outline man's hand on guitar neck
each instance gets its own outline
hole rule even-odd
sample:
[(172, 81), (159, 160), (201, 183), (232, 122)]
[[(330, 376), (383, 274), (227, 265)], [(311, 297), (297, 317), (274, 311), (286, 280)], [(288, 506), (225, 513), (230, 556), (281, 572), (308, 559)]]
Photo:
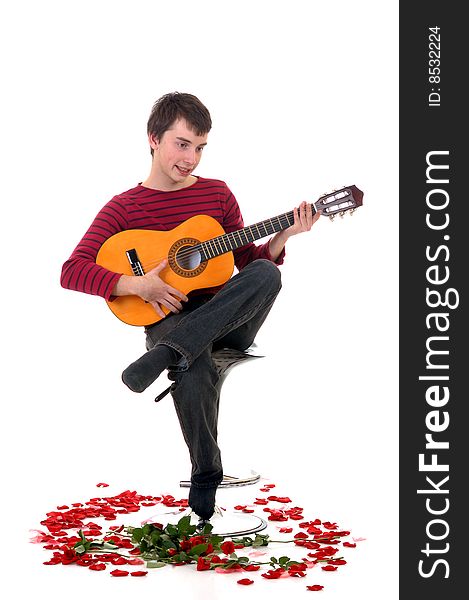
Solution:
[(159, 316), (165, 317), (162, 307), (162, 305), (174, 313), (178, 313), (183, 309), (181, 301), (185, 302), (188, 300), (187, 296), (178, 290), (167, 284), (160, 278), (159, 274), (167, 265), (167, 260), (165, 259), (149, 272), (142, 276), (137, 277), (133, 276), (122, 275), (113, 290), (112, 295), (117, 296), (136, 295), (152, 305)]
[(292, 236), (303, 232), (310, 231), (315, 222), (319, 219), (320, 213), (318, 212), (313, 215), (312, 209), (312, 205), (302, 202), (298, 208), (293, 209), (294, 220), (294, 224), (290, 227), (279, 232), (270, 240), (269, 249), (272, 259), (276, 260), (283, 249), (288, 239)]

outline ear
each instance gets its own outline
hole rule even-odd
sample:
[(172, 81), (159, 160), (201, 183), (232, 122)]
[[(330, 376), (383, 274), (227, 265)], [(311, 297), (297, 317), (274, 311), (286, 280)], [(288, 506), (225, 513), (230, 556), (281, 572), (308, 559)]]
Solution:
[(159, 141), (154, 134), (149, 134), (148, 137), (148, 139), (150, 146), (153, 150), (157, 150), (159, 146)]

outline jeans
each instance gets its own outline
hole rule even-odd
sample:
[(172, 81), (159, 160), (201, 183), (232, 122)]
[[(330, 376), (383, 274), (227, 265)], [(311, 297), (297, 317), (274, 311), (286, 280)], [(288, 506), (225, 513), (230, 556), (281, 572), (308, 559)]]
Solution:
[(184, 438), (188, 447), (192, 466), (191, 485), (201, 488), (212, 488), (218, 486), (223, 477), (221, 455), (217, 440), (217, 431), (219, 404), (219, 376), (212, 359), (212, 350), (227, 348), (245, 350), (252, 344), (257, 333), (267, 316), (281, 288), (280, 270), (272, 261), (259, 259), (250, 263), (240, 272), (234, 276), (213, 296), (196, 296), (186, 303), (182, 312), (169, 315), (164, 319), (146, 329), (148, 350), (158, 344), (164, 344), (177, 350), (182, 356), (181, 361), (168, 375), (175, 382), (171, 387), (171, 393)]

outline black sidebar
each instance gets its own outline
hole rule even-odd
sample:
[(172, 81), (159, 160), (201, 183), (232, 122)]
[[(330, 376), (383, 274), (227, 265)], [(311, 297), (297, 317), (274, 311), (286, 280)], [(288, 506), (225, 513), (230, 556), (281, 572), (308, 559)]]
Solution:
[(446, 600), (466, 596), (465, 565), (468, 495), (465, 480), (469, 480), (469, 422), (467, 418), (469, 368), (467, 291), (469, 247), (469, 228), (466, 218), (469, 200), (469, 177), (467, 75), (469, 71), (468, 22), (463, 16), (463, 3), (430, 0), (421, 4), (400, 2), (400, 389), (400, 597)]

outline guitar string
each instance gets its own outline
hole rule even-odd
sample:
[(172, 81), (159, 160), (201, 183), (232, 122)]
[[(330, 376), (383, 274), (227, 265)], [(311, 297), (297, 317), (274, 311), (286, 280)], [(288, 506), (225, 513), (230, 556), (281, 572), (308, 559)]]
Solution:
[[(275, 229), (271, 232), (267, 232), (266, 224), (270, 221), (270, 227), (274, 227), (272, 221), (276, 220), (281, 226), (281, 230), (291, 226), (290, 219), (293, 215), (293, 211), (288, 212), (264, 221), (252, 225), (243, 229), (221, 235), (183, 249), (177, 253), (178, 260), (190, 259), (199, 255), (201, 247), (205, 244), (208, 249), (213, 253), (213, 248), (209, 247), (211, 243), (217, 249), (217, 243), (220, 247), (223, 242), (223, 238), (226, 239), (231, 247), (231, 242), (235, 242), (235, 247), (227, 248), (214, 256), (207, 256), (203, 262), (234, 250), (256, 240), (276, 233)], [(167, 254), (166, 256), (155, 257), (151, 260), (144, 263), (140, 263), (144, 271), (147, 272), (157, 266), (163, 260), (168, 258)], [(250, 235), (255, 227), (259, 234), (259, 227), (264, 228), (267, 233), (251, 240), (243, 241), (241, 237), (241, 231), (247, 238), (246, 230), (251, 230)], [(239, 240), (235, 239), (235, 235), (238, 235)], [(319, 208), (315, 207), (317, 213)], [(240, 240), (242, 243), (238, 244)]]
[[(256, 223), (243, 229), (218, 236), (182, 250), (177, 255), (179, 260), (190, 259), (200, 254), (198, 249), (204, 244), (214, 243), (216, 249), (216, 243), (221, 245), (223, 238), (227, 239), (231, 245), (230, 239), (234, 242), (236, 247), (227, 248), (223, 251), (216, 254), (218, 256), (246, 245), (256, 240), (276, 233), (275, 229), (273, 225), (272, 221), (276, 220), (281, 226), (280, 231), (292, 225), (290, 220), (293, 215), (293, 211)], [(250, 235), (255, 227), (259, 234), (259, 227), (264, 228), (266, 233), (252, 240), (244, 241), (241, 238), (241, 231), (246, 236), (246, 230), (251, 230)], [(163, 260), (168, 258), (168, 256), (155, 257), (150, 261), (144, 264), (140, 263), (144, 271), (152, 270), (155, 267)], [(270, 227), (274, 228), (273, 232), (267, 232), (267, 225), (270, 220)], [(237, 234), (242, 243), (240, 244), (233, 238)], [(311, 205), (317, 213), (320, 209), (314, 205)], [(207, 256), (206, 261), (216, 256)], [(208, 247), (212, 252), (212, 248)]]
[[(198, 249), (201, 245), (210, 243), (217, 244), (221, 244), (223, 239), (231, 239), (236, 245), (236, 247), (227, 249), (217, 255), (234, 250), (247, 244), (262, 238), (276, 233), (275, 228), (272, 222), (276, 220), (281, 226), (281, 230), (288, 228), (292, 225), (291, 220), (293, 216), (293, 211), (259, 222), (245, 228), (224, 234), (204, 241), (200, 243), (182, 250), (178, 254), (179, 259), (190, 258), (198, 253)], [(259, 232), (259, 228), (264, 228), (266, 233), (246, 242), (241, 239), (241, 231), (246, 236), (246, 230), (250, 230), (251, 235), (254, 228)], [(168, 256), (155, 258), (141, 267), (146, 268), (153, 268)], [(273, 232), (267, 232), (268, 221), (273, 229)], [(238, 241), (233, 238), (237, 234), (242, 243), (238, 245)], [(310, 205), (315, 207), (315, 212), (318, 212), (320, 209), (314, 205)], [(207, 260), (214, 257), (207, 256)]]
[[(199, 248), (204, 244), (208, 244), (212, 243), (216, 249), (218, 244), (221, 247), (223, 237), (231, 244), (231, 242), (239, 243), (233, 238), (237, 234), (242, 242), (242, 244), (233, 248), (228, 248), (216, 255), (218, 256), (253, 242), (255, 239), (244, 242), (241, 237), (241, 232), (245, 232), (245, 229), (251, 229), (255, 227), (261, 226), (266, 230), (265, 226), (260, 223), (244, 229), (228, 233), (205, 241), (181, 250), (177, 255), (179, 260), (190, 259), (200, 254)], [(154, 258), (150, 261), (140, 264), (145, 271), (150, 270), (157, 266), (161, 261), (168, 258), (168, 256), (163, 256)], [(290, 221), (287, 214), (281, 216), (272, 218), (271, 221), (277, 218), (282, 226), (286, 224), (290, 227)], [(274, 230), (259, 237), (266, 237), (277, 232)], [(205, 259), (208, 260), (214, 258), (209, 256)], [(269, 226), (273, 227), (272, 222)], [(209, 249), (213, 252), (209, 245)]]

